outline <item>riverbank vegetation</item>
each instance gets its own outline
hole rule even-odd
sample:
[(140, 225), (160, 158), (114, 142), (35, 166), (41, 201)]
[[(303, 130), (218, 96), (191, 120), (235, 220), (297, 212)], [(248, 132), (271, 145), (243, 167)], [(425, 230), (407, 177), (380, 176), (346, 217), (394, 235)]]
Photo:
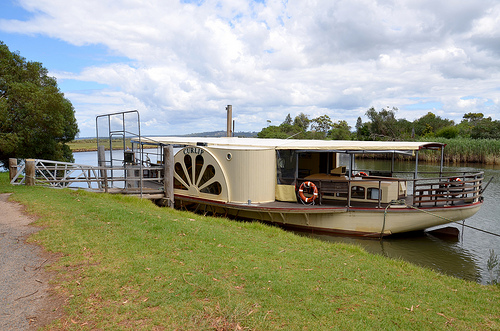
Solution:
[(300, 236), (256, 222), (242, 222), (203, 216), (181, 211), (158, 207), (149, 201), (131, 197), (37, 187), (10, 186), (6, 174), (0, 174), (0, 192), (14, 192), (12, 198), (26, 206), (28, 212), (39, 216), (37, 224), (45, 229), (30, 237), (30, 241), (40, 244), (48, 251), (61, 254), (59, 261), (48, 268), (56, 274), (53, 284), (58, 293), (67, 299), (66, 315), (49, 326), (49, 330), (88, 329), (244, 330), (405, 329), (410, 330), (433, 329), (500, 329), (500, 287), (491, 285), (487, 286), (451, 277), (401, 261), (370, 254), (357, 246), (325, 242)]
[[(371, 108), (365, 113), (370, 121), (364, 122), (359, 116), (354, 130), (343, 120), (334, 123), (326, 114), (310, 120), (308, 115), (301, 113), (292, 120), (290, 114), (285, 118), (284, 122), (277, 126), (270, 125), (259, 132), (257, 137), (264, 138), (319, 139), (348, 140), (377, 140), (400, 141), (429, 141), (446, 143), (444, 162), (475, 162), (487, 164), (500, 164), (500, 121), (494, 120), (489, 117), (485, 118), (482, 113), (470, 113), (464, 114), (462, 121), (457, 124), (451, 120), (445, 119), (430, 112), (412, 122), (405, 119), (396, 118), (397, 108), (385, 108), (380, 111)], [(441, 156), (431, 152), (424, 152), (419, 154), (420, 159), (426, 161), (435, 161)], [(370, 157), (385, 157), (380, 155)]]
[(66, 143), (73, 140), (79, 132), (75, 115), (74, 107), (59, 89), (56, 79), (48, 75), (48, 71), (40, 62), (28, 61), (17, 52), (10, 51), (7, 45), (0, 41), (0, 168), (3, 166), (8, 167), (9, 158), (34, 158), (73, 162), (72, 152)]
[[(97, 138), (86, 138), (84, 139), (78, 139), (71, 141), (68, 145), (73, 152), (97, 151)], [(131, 138), (126, 138), (125, 140), (121, 139), (111, 139), (111, 145), (114, 150), (127, 148), (131, 148), (132, 146), (131, 142)], [(109, 139), (100, 139), (100, 145), (104, 146), (106, 151), (110, 149), (110, 143)], [(154, 145), (144, 145), (144, 148), (152, 148), (157, 147)]]
[[(87, 138), (83, 139), (77, 139), (72, 141), (67, 144), (73, 152), (93, 151), (97, 151), (97, 138)], [(111, 139), (113, 149), (124, 149), (124, 143), (123, 139)], [(109, 139), (102, 139), (103, 140), (99, 143), (105, 146), (105, 150), (109, 150)], [(125, 148), (131, 148), (131, 138), (127, 138), (125, 141)]]

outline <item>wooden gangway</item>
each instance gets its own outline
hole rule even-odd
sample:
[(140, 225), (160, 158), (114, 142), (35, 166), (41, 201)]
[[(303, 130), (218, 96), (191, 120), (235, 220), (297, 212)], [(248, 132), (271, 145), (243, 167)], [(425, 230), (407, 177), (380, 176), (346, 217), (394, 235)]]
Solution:
[(14, 158), (9, 164), (11, 184), (16, 185), (38, 185), (56, 188), (67, 188), (84, 189), (98, 192), (115, 193), (135, 195), (152, 199), (160, 199), (165, 197), (164, 190), (163, 176), (164, 166), (149, 166), (146, 173), (142, 167), (124, 164), (123, 166), (103, 167), (39, 159), (27, 159), (19, 165)]

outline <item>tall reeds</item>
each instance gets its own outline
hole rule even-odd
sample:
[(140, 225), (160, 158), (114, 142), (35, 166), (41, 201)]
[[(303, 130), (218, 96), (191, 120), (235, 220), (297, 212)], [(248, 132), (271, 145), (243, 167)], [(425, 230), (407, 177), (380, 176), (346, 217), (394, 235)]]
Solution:
[[(429, 141), (445, 143), (444, 161), (451, 163), (472, 163), (495, 164), (500, 164), (500, 140), (486, 139), (456, 138), (452, 139), (440, 138), (428, 138), (421, 141)], [(424, 151), (419, 154), (421, 160), (428, 161), (438, 161), (440, 156), (439, 153), (430, 151)]]
[[(470, 163), (493, 164), (500, 164), (500, 140), (486, 139), (456, 138), (452, 139), (433, 137), (435, 138), (423, 138), (419, 141), (430, 142), (438, 142), (447, 144), (444, 150), (444, 163)], [(423, 150), (419, 152), (419, 160), (429, 162), (439, 162), (441, 157), (441, 152), (434, 150)], [(364, 154), (357, 157), (375, 159), (389, 159), (393, 157), (388, 154)], [(396, 158), (400, 160), (412, 159), (409, 156), (399, 155)]]

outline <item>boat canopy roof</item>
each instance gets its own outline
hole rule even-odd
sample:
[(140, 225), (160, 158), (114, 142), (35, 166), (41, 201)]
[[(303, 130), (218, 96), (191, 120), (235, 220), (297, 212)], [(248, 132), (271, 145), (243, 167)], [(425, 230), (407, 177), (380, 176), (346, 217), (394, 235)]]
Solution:
[[(334, 151), (350, 153), (376, 153), (387, 152), (406, 153), (423, 149), (442, 149), (446, 144), (434, 142), (415, 142), (393, 141), (361, 141), (339, 140), (311, 140), (289, 139), (273, 139), (251, 138), (225, 137), (142, 137), (140, 142), (148, 144), (169, 145), (200, 146), (217, 147), (221, 148), (228, 147), (234, 149), (259, 148), (265, 149), (286, 150), (321, 151)], [(138, 138), (134, 138), (133, 141), (139, 143)]]

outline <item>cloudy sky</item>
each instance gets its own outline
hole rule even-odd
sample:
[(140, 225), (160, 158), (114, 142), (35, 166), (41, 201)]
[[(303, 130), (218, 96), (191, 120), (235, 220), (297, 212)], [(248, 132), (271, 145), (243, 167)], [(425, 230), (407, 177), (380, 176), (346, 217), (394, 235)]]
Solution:
[(479, 112), (500, 120), (500, 2), (496, 0), (465, 1), (458, 0), (204, 0), (3, 0), (0, 15), (0, 40), (29, 60), (41, 62), (57, 80), (61, 90), (74, 106), (82, 137), (95, 136), (95, 116), (125, 110), (138, 109), (141, 117), (141, 129), (144, 135), (181, 134), (225, 129), (226, 105), (232, 104), (237, 131), (259, 131), (269, 123), (279, 125), (289, 112), (293, 117), (302, 112), (313, 118), (326, 114), (335, 121), (346, 120), (352, 126), (369, 108), (398, 107), (397, 117), (413, 120), (431, 111), (440, 116), (458, 121), (468, 112)]

